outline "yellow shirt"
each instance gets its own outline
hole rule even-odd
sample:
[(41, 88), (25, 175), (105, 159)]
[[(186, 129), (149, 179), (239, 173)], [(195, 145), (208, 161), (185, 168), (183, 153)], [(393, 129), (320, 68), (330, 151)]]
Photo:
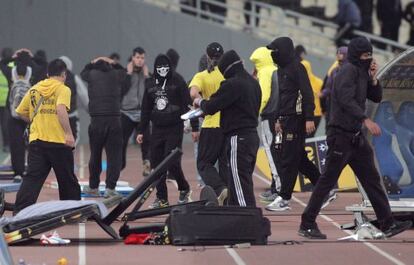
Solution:
[(321, 91), (323, 83), (323, 81), (318, 77), (313, 74), (310, 62), (306, 60), (302, 60), (301, 62), (304, 66), (307, 72), (311, 85), (313, 91), (314, 99), (314, 103), (315, 107), (314, 114), (315, 117), (318, 117), (322, 115), (322, 113), (319, 95)]
[[(200, 91), (202, 95), (203, 99), (208, 99), (219, 89), (220, 85), (224, 78), (218, 68), (219, 67), (215, 67), (213, 71), (209, 73), (207, 70), (200, 72), (195, 75), (190, 83), (189, 88), (196, 86)], [(220, 128), (220, 112), (218, 112), (213, 115), (206, 115), (202, 124), (202, 128)]]
[[(32, 121), (30, 128), (29, 142), (36, 140), (40, 140), (55, 143), (65, 143), (65, 133), (58, 119), (57, 112), (57, 106), (63, 104), (69, 111), (70, 107), (71, 93), (70, 89), (61, 82), (53, 79), (45, 79), (34, 86), (26, 93), (16, 111), (17, 113), (25, 116), (29, 116)], [(34, 110), (41, 97), (42, 95), (44, 98), (42, 105), (40, 106), (36, 115), (33, 120)]]

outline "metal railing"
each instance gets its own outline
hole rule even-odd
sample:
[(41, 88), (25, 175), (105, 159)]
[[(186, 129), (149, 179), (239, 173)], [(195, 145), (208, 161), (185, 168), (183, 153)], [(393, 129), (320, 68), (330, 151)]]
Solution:
[[(296, 43), (306, 44), (307, 49), (314, 53), (334, 58), (334, 54), (326, 51), (335, 51), (334, 37), (338, 29), (338, 25), (332, 22), (306, 15), (290, 10), (285, 10), (276, 6), (256, 1), (250, 1), (251, 5), (251, 9), (246, 11), (243, 7), (244, 1), (238, 2), (241, 8), (233, 6), (228, 3), (223, 3), (216, 0), (157, 0), (165, 3), (164, 8), (185, 11), (192, 14), (201, 19), (207, 19), (214, 23), (220, 23), (225, 25), (270, 40), (282, 35), (292, 37)], [(376, 54), (381, 56), (380, 61), (386, 62), (395, 57), (394, 50), (399, 51), (405, 51), (411, 47), (406, 45), (368, 33), (357, 30), (353, 30), (353, 34), (357, 36), (363, 36), (385, 48), (385, 49), (374, 48)], [(226, 11), (222, 14), (213, 12), (207, 7), (220, 8)], [(268, 12), (268, 16), (263, 15), (263, 12), (256, 12), (257, 7)], [(231, 11), (240, 18), (236, 19), (230, 15)], [(245, 16), (250, 16), (249, 23), (245, 22)], [(154, 3), (154, 1), (144, 0), (136, 0), (139, 1), (145, 1), (149, 3)], [(259, 25), (256, 25), (256, 20), (260, 21)], [(265, 23), (270, 27), (262, 27)], [(194, 5), (188, 5), (189, 1)]]

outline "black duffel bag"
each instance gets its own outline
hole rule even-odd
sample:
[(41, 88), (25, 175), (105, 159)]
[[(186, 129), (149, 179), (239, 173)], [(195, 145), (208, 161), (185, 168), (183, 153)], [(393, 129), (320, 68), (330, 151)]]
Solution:
[(170, 215), (167, 219), (168, 233), (171, 244), (176, 245), (231, 245), (241, 243), (250, 243), (254, 245), (267, 245), (267, 237), (271, 235), (270, 223), (268, 219), (263, 216), (261, 208), (229, 206), (210, 206), (188, 205), (183, 205), (172, 208)]

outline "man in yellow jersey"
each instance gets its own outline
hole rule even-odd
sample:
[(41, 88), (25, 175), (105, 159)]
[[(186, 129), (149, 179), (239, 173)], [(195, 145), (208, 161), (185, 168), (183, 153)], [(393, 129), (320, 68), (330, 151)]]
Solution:
[(277, 68), (274, 64), (271, 55), (271, 51), (265, 47), (259, 47), (254, 51), (250, 57), (250, 61), (254, 64), (255, 68), (254, 74), (259, 82), (261, 88), (262, 94), (260, 110), (260, 135), (272, 175), (272, 181), (270, 189), (260, 194), (259, 197), (262, 201), (271, 202), (277, 198), (281, 186), (280, 179), (276, 166), (276, 160), (275, 129), (276, 113), (278, 101), (279, 91), (278, 87)]
[[(212, 115), (205, 115), (199, 139), (197, 163), (197, 168), (201, 177), (205, 183), (213, 188), (218, 196), (219, 204), (223, 205), (224, 201), (227, 197), (228, 192), (227, 185), (227, 171), (225, 159), (224, 140), (224, 135), (220, 126), (220, 111)], [(218, 42), (213, 42), (208, 45), (206, 50), (208, 65), (207, 70), (197, 73), (193, 78), (189, 85), (191, 92), (190, 92), (192, 99), (198, 98), (209, 99), (218, 89), (224, 78), (216, 65), (223, 54), (223, 48)], [(198, 137), (197, 133), (193, 133), (193, 137), (196, 141)], [(215, 165), (218, 160), (218, 171)]]
[(68, 116), (68, 111), (70, 107), (71, 90), (64, 84), (66, 77), (66, 64), (60, 59), (56, 59), (48, 64), (48, 74), (49, 78), (42, 81), (31, 88), (22, 100), (16, 111), (22, 119), (30, 124), (28, 164), (28, 172), (23, 178), (21, 188), (17, 194), (14, 212), (15, 214), (26, 207), (35, 203), (51, 168), (55, 171), (59, 187), (59, 196), (61, 200), (80, 200), (80, 187), (74, 172), (74, 159), (72, 151), (75, 145), (75, 141), (71, 129)]

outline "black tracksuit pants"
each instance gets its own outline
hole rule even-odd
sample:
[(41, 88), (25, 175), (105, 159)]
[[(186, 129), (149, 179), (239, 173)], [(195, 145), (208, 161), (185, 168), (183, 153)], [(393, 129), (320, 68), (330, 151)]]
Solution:
[(89, 174), (90, 175), (89, 184), (90, 188), (99, 188), (100, 176), (102, 169), (102, 151), (105, 149), (107, 160), (106, 184), (106, 188), (115, 189), (118, 180), (120, 175), (122, 158), (122, 130), (120, 118), (119, 116), (101, 117), (97, 116), (92, 118), (88, 130), (90, 146)]
[(228, 204), (233, 205), (255, 207), (256, 205), (254, 193), (252, 176), (255, 166), (258, 148), (259, 148), (260, 140), (256, 128), (252, 129), (245, 129), (235, 133), (226, 136), (226, 147), (227, 161), (229, 173), (228, 187), (229, 191)]
[(340, 132), (335, 132), (327, 137), (328, 150), (326, 164), (326, 171), (320, 178), (302, 215), (302, 227), (308, 229), (314, 227), (316, 218), (321, 208), (324, 199), (336, 183), (344, 167), (349, 164), (356, 175), (369, 198), (377, 217), (380, 222), (381, 227), (388, 227), (392, 224), (393, 219), (389, 204), (388, 199), (382, 186), (380, 176), (375, 166), (374, 160), (373, 151), (366, 138), (362, 135), (356, 138), (352, 134)]
[(9, 133), (11, 161), (12, 167), (15, 173), (13, 174), (23, 176), (25, 169), (25, 158), (26, 146), (24, 136), (24, 134), (27, 124), (24, 120), (16, 119), (9, 115), (8, 121), (8, 125)]
[[(162, 127), (152, 126), (152, 130), (150, 144), (151, 142), (150, 158), (151, 168), (156, 168), (163, 160), (167, 156), (176, 148), (182, 146), (183, 136), (183, 125), (180, 121), (178, 124), (170, 126)], [(168, 170), (171, 175), (174, 176), (178, 186), (178, 190), (181, 191), (189, 190), (190, 186), (186, 180), (181, 166), (181, 157), (175, 161)], [(164, 174), (161, 179), (161, 180), (157, 186), (157, 198), (165, 200), (168, 200), (168, 192), (166, 182), (166, 174)]]
[[(121, 169), (124, 169), (126, 166), (126, 160), (127, 148), (129, 141), (130, 138), (135, 129), (139, 126), (139, 123), (133, 121), (123, 114), (121, 114), (122, 134), (123, 143), (122, 144), (122, 162)], [(149, 141), (150, 137), (150, 131), (149, 126), (148, 128), (144, 133), (144, 139), (142, 145), (141, 143), (142, 161), (150, 159), (149, 150), (150, 152), (150, 145)]]
[[(225, 145), (225, 140), (223, 132), (221, 128), (202, 128), (200, 134), (198, 146), (197, 167), (199, 173), (201, 177), (205, 184), (212, 187), (215, 191), (218, 196), (227, 185), (228, 177), (227, 173), (228, 173), (226, 162)], [(219, 169), (216, 168), (215, 165), (218, 160)]]
[(56, 144), (37, 141), (35, 141), (29, 144), (28, 161), (28, 172), (23, 178), (21, 186), (16, 196), (14, 214), (36, 202), (42, 187), (52, 167), (56, 176), (59, 187), (59, 196), (60, 200), (80, 200), (80, 187), (74, 172), (74, 156), (71, 148), (63, 145), (64, 144)]
[(79, 120), (77, 116), (72, 116), (74, 117), (69, 117), (69, 121), (70, 125), (75, 141), (76, 142), (78, 142), (79, 132)]
[(282, 129), (282, 141), (281, 148), (277, 150), (278, 162), (278, 172), (281, 179), (281, 185), (280, 196), (285, 200), (290, 200), (297, 178), (298, 172), (300, 172), (306, 176), (315, 187), (320, 175), (318, 168), (308, 159), (305, 149), (305, 138), (306, 134), (305, 129), (305, 121), (302, 115), (292, 115), (281, 117), (279, 119)]

